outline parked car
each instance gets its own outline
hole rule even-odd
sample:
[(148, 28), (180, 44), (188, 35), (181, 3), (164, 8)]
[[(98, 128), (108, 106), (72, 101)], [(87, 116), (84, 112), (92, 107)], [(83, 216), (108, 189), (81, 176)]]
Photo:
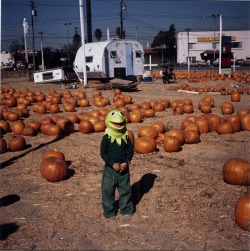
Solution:
[(14, 67), (12, 63), (5, 63), (1, 65), (1, 70), (5, 71), (8, 70), (14, 70)]

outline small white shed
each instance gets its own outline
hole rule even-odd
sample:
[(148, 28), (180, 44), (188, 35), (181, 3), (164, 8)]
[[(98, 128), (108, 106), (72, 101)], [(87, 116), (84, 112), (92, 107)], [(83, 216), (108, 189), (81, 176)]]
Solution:
[[(85, 44), (85, 50), (86, 66), (87, 78), (125, 78), (129, 76), (140, 76), (143, 74), (144, 66), (144, 56), (143, 47), (138, 41), (134, 40), (129, 40), (111, 39), (106, 41), (89, 43)], [(78, 75), (83, 79), (83, 47), (80, 47), (77, 52), (74, 63), (74, 68)]]

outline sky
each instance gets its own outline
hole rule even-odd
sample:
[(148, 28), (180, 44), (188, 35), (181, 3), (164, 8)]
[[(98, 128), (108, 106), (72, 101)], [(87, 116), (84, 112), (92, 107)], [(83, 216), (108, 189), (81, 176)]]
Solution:
[[(193, 31), (219, 31), (219, 18), (213, 18), (212, 15), (222, 15), (222, 30), (250, 30), (250, 1), (183, 1), (177, 0), (173, 1), (163, 0), (123, 0), (125, 7), (123, 11), (123, 27), (126, 33), (126, 38), (133, 38), (142, 43), (144, 47), (151, 44), (159, 31), (167, 31), (172, 24), (175, 26), (176, 32), (182, 32), (189, 28)], [(68, 44), (68, 40), (72, 43), (72, 38), (75, 33), (81, 34), (80, 25), (80, 19), (79, 0), (33, 0), (37, 15), (33, 17), (33, 23), (35, 46), (36, 51), (41, 49), (41, 36), (40, 32), (43, 32), (43, 47), (50, 47), (59, 49)], [(32, 50), (32, 31), (31, 0), (1, 0), (1, 51), (8, 51), (10, 46), (13, 41), (18, 41), (23, 44), (23, 20), (25, 17), (29, 27), (27, 41), (27, 48)], [(115, 32), (116, 28), (120, 26), (120, 0), (91, 0), (92, 20), (92, 35), (97, 28), (101, 29), (103, 35), (101, 41), (107, 40), (107, 29), (109, 29), (110, 37), (116, 37)], [(86, 19), (86, 12), (84, 8), (85, 38), (87, 38)], [(84, 7), (86, 6), (85, 0), (83, 0)], [(93, 34), (93, 42), (96, 41)]]

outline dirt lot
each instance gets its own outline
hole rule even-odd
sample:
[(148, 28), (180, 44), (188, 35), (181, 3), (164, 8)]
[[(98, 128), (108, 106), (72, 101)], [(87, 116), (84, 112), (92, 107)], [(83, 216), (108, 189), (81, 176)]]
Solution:
[[(223, 181), (222, 168), (228, 158), (238, 157), (250, 161), (250, 132), (242, 131), (232, 134), (220, 135), (214, 132), (201, 135), (201, 142), (197, 144), (184, 144), (180, 152), (166, 153), (161, 145), (156, 152), (148, 154), (135, 153), (131, 167), (131, 182), (133, 193), (133, 201), (136, 207), (136, 213), (130, 218), (125, 218), (118, 214), (115, 220), (107, 220), (102, 217), (101, 196), (100, 187), (103, 163), (99, 153), (100, 143), (103, 133), (84, 134), (78, 131), (78, 125), (75, 123), (75, 132), (60, 139), (39, 134), (33, 137), (25, 136), (28, 146), (25, 150), (18, 152), (7, 152), (1, 155), (1, 236), (0, 249), (51, 250), (209, 250), (250, 250), (250, 233), (241, 229), (234, 221), (234, 208), (238, 198), (245, 193), (246, 187), (227, 184)], [(138, 91), (127, 93), (133, 97), (133, 102), (138, 104), (155, 99), (159, 100), (166, 98), (170, 100), (190, 98), (194, 105), (194, 115), (199, 116), (198, 103), (207, 93), (193, 94), (171, 90), (169, 88), (187, 82), (185, 78), (175, 84), (165, 85), (159, 80), (149, 83), (138, 83)], [(55, 149), (63, 152), (71, 170), (70, 175), (66, 180), (55, 183), (48, 182), (40, 175), (39, 166), (42, 156), (48, 149)], [(182, 122), (187, 115), (173, 115), (173, 111), (169, 108), (162, 112), (157, 112), (155, 117), (144, 119), (142, 123), (129, 123), (127, 127), (133, 131), (136, 137), (138, 129), (143, 125), (149, 125), (156, 121), (163, 121), (167, 129), (175, 127), (180, 128)], [(24, 79), (7, 79), (2, 79), (2, 87), (11, 86), (18, 90), (22, 87), (27, 87), (32, 91), (40, 90), (47, 94), (52, 88), (59, 92), (63, 91), (60, 84), (35, 84)], [(189, 83), (190, 86), (199, 87), (209, 86), (230, 88), (235, 81), (227, 80), (207, 81), (197, 83)], [(83, 111), (89, 112), (97, 108), (92, 104), (93, 99), (92, 95), (95, 85), (91, 85), (87, 88), (77, 87), (85, 91), (90, 103), (88, 108), (77, 107), (76, 115)], [(215, 107), (211, 108), (213, 113), (222, 116), (220, 109), (221, 104), (226, 101), (231, 101), (229, 95), (222, 96), (218, 93), (214, 93)], [(241, 108), (250, 108), (250, 96), (244, 93), (240, 102), (234, 103), (235, 112)], [(30, 115), (25, 121), (38, 120), (51, 114), (37, 115), (30, 108)], [(112, 100), (114, 95), (113, 90), (102, 90), (102, 95), (110, 99), (112, 104), (107, 108), (113, 108)], [(2, 136), (7, 140), (13, 135), (9, 133)], [(242, 82), (238, 86), (246, 88), (247, 84)], [(59, 115), (66, 116), (70, 113), (64, 112)]]

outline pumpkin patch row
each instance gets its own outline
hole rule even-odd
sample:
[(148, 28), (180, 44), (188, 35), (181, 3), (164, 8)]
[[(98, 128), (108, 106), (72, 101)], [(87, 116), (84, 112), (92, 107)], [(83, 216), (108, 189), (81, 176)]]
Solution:
[(221, 95), (231, 95), (234, 91), (234, 93), (245, 94), (250, 94), (250, 89), (249, 87), (243, 88), (242, 87), (234, 88), (228, 87), (230, 88), (212, 86), (198, 87), (200, 86), (193, 87), (191, 86), (187, 83), (182, 83), (182, 84), (169, 87), (171, 88), (169, 89), (174, 90), (176, 91), (181, 90), (192, 91), (201, 93), (214, 92), (220, 92)]
[[(249, 83), (250, 81), (250, 73), (245, 71), (239, 72), (232, 72), (231, 76), (227, 76), (223, 74), (220, 74), (216, 71), (190, 71), (192, 72), (184, 71), (175, 71), (176, 79), (186, 79), (190, 82), (194, 82), (197, 83), (209, 80), (211, 81), (222, 80), (232, 80), (240, 82), (244, 82)], [(153, 78), (157, 79), (161, 78), (160, 71), (161, 70), (153, 70), (152, 73)]]

